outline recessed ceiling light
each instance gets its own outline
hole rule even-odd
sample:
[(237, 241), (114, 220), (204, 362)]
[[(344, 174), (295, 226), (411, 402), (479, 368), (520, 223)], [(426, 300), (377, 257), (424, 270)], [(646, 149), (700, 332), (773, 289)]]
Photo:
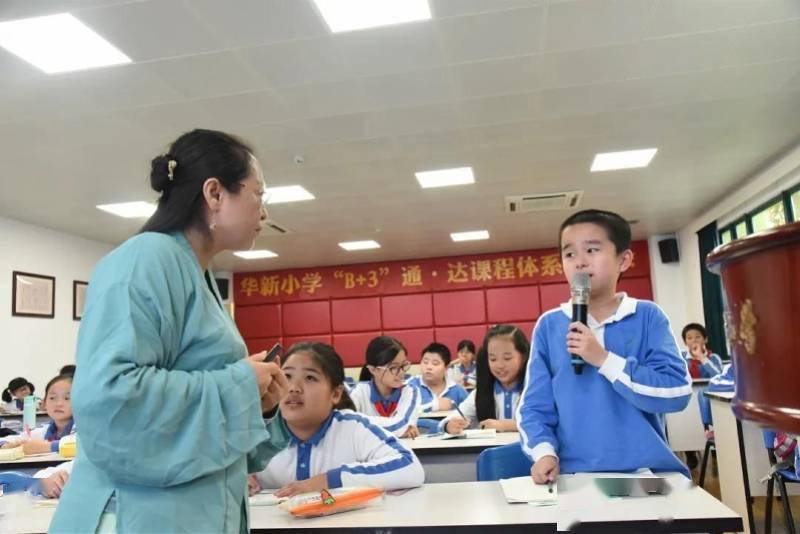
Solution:
[(380, 244), (373, 240), (365, 240), (363, 241), (342, 242), (338, 244), (342, 248), (348, 251), (364, 250), (380, 248)]
[(656, 148), (596, 154), (591, 167), (591, 172), (598, 172), (612, 170), (647, 167), (657, 152)]
[(456, 168), (417, 172), (414, 174), (422, 188), (430, 188), (469, 184), (476, 182), (471, 167)]
[(233, 252), (234, 255), (240, 257), (244, 259), (254, 259), (273, 258), (278, 256), (278, 254), (266, 249), (256, 250), (239, 251)]
[(132, 62), (130, 58), (71, 14), (64, 13), (55, 15), (15, 20), (0, 23), (0, 46), (49, 74), (93, 68)]
[(307, 200), (315, 199), (314, 195), (301, 186), (299, 185), (292, 185), (288, 186), (270, 187), (265, 189), (264, 196), (264, 200), (269, 204), (283, 203)]
[(431, 13), (427, 0), (315, 0), (316, 6), (332, 33), (336, 33), (376, 27), (431, 19)]
[(469, 231), (463, 232), (451, 233), (451, 239), (455, 242), (477, 240), (482, 240), (489, 239), (489, 232), (486, 230), (479, 230), (477, 231)]
[(98, 205), (96, 207), (101, 210), (125, 218), (148, 218), (156, 211), (156, 205), (152, 203), (141, 201), (136, 201), (133, 202)]

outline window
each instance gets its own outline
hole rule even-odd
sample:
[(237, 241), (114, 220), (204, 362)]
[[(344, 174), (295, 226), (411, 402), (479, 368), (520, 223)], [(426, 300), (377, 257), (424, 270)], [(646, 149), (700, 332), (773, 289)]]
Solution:
[(752, 215), (752, 224), (754, 232), (758, 232), (786, 224), (786, 215), (782, 199), (778, 200)]
[(719, 243), (724, 244), (745, 237), (751, 233), (759, 232), (789, 223), (800, 221), (800, 185), (795, 185), (793, 188), (786, 190), (754, 210), (746, 213), (739, 219), (735, 220), (719, 230)]

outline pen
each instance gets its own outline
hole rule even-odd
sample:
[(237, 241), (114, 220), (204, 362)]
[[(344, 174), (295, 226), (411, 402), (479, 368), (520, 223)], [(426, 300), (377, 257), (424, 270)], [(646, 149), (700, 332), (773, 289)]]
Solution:
[(548, 493), (553, 493), (553, 485), (552, 481), (548, 481), (547, 486), (548, 484)]

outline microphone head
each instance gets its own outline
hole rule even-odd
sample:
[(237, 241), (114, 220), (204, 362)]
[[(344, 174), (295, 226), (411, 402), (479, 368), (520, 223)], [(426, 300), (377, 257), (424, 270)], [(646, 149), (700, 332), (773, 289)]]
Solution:
[(570, 290), (573, 303), (576, 304), (588, 304), (591, 285), (589, 274), (584, 272), (577, 272), (573, 277)]

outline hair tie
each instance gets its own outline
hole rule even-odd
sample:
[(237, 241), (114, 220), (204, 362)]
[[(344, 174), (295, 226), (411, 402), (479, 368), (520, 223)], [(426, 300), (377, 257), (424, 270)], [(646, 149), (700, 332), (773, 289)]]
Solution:
[(167, 164), (168, 173), (168, 177), (170, 181), (174, 181), (174, 171), (177, 166), (177, 161), (173, 159), (170, 159)]

